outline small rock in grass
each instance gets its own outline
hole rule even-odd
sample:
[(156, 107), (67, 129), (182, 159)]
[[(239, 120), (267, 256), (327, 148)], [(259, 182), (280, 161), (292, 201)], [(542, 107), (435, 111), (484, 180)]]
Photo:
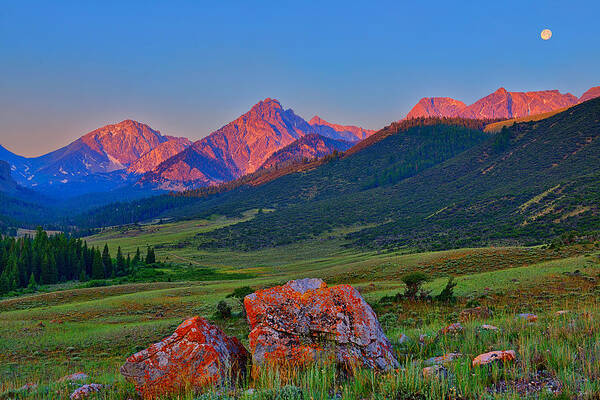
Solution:
[(510, 350), (506, 351), (494, 351), (478, 355), (472, 362), (472, 366), (487, 365), (493, 362), (498, 361), (507, 362), (515, 360), (516, 354), (514, 350)]
[(79, 399), (83, 399), (89, 396), (93, 393), (96, 393), (101, 391), (104, 387), (104, 385), (92, 383), (93, 384), (88, 384), (84, 385), (77, 389), (70, 395), (70, 399), (73, 400)]
[(455, 334), (460, 333), (464, 330), (463, 326), (459, 323), (454, 323), (445, 327), (440, 330), (440, 334)]
[(422, 373), (424, 378), (430, 378), (447, 377), (448, 373), (448, 370), (442, 365), (436, 365), (432, 366), (423, 368)]
[(89, 378), (90, 377), (86, 374), (82, 372), (78, 372), (63, 377), (58, 381), (61, 382), (72, 382), (85, 380)]
[(499, 329), (499, 328), (493, 325), (486, 324), (482, 324), (484, 325), (481, 325), (481, 329), (485, 330), (494, 331), (498, 331)]
[(403, 334), (401, 334), (399, 338), (396, 340), (396, 344), (400, 345), (403, 344), (408, 343), (410, 340), (407, 335)]
[(522, 314), (518, 314), (518, 318), (523, 319), (528, 322), (535, 322), (538, 320), (538, 316), (536, 314), (528, 313), (520, 313)]
[(38, 388), (38, 384), (36, 383), (26, 383), (26, 384), (19, 388), (18, 391), (27, 391), (34, 390)]
[(441, 365), (452, 361), (462, 357), (462, 353), (448, 353), (441, 356), (433, 357), (425, 361), (425, 364), (431, 366), (437, 365)]

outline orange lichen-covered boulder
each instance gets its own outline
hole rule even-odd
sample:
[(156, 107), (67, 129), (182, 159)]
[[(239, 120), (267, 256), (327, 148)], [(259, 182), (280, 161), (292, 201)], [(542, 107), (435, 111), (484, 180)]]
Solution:
[(515, 360), (516, 354), (514, 350), (509, 350), (505, 351), (494, 351), (478, 355), (472, 362), (472, 366), (486, 365), (498, 361), (503, 362), (507, 362)]
[(144, 397), (149, 398), (180, 391), (185, 388), (198, 389), (208, 385), (219, 384), (238, 377), (244, 372), (249, 354), (236, 337), (227, 337), (222, 330), (200, 317), (194, 317), (182, 323), (172, 335), (142, 351), (130, 356), (120, 370), (126, 379), (135, 383), (137, 389)]
[(398, 362), (389, 341), (384, 334), (375, 314), (356, 289), (348, 285), (329, 287), (320, 279), (303, 279), (289, 282), (284, 285), (262, 290), (245, 297), (244, 304), (251, 329), (249, 337), (253, 363), (256, 367), (267, 365), (303, 365), (314, 361), (332, 359), (342, 366), (349, 367), (360, 366), (382, 370), (386, 370), (398, 367)]

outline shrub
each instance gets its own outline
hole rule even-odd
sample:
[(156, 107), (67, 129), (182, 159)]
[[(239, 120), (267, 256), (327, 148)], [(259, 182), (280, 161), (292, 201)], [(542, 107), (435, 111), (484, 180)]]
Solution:
[(384, 330), (388, 330), (398, 323), (398, 317), (396, 314), (392, 313), (387, 313), (382, 315), (379, 319), (380, 322)]
[(432, 279), (424, 273), (420, 272), (412, 272), (405, 275), (401, 277), (402, 282), (406, 285), (406, 289), (404, 295), (407, 298), (412, 299), (416, 299), (417, 293), (421, 290), (421, 286), (426, 282), (430, 281)]
[(217, 305), (217, 309), (216, 314), (217, 318), (224, 319), (230, 318), (231, 316), (231, 309), (229, 305), (224, 301), (220, 301)]
[(254, 291), (251, 287), (247, 286), (243, 286), (245, 287), (240, 287), (235, 289), (233, 292), (226, 296), (228, 298), (234, 298), (236, 299), (240, 302), (241, 306), (241, 310), (242, 316), (245, 316), (245, 309), (243, 303), (245, 297), (250, 294), (254, 293)]
[(453, 303), (456, 301), (456, 297), (454, 295), (454, 289), (457, 284), (454, 280), (454, 277), (450, 277), (446, 285), (439, 295), (436, 296), (436, 300), (446, 303)]

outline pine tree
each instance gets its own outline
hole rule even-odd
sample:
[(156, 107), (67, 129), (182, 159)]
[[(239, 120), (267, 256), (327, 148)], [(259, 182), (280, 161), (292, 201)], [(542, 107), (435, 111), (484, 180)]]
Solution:
[(52, 279), (52, 276), (50, 263), (49, 258), (47, 254), (44, 254), (42, 257), (41, 265), (40, 280), (42, 284), (50, 284)]
[(133, 267), (137, 267), (140, 264), (141, 260), (141, 253), (139, 247), (138, 247), (135, 255), (133, 259), (132, 260), (132, 265)]
[(37, 283), (35, 279), (35, 276), (33, 272), (31, 272), (31, 273), (27, 287), (28, 289), (35, 290), (37, 289)]
[(105, 277), (109, 277), (113, 276), (113, 267), (111, 257), (109, 251), (108, 245), (106, 244), (105, 244), (102, 255), (102, 263), (104, 264), (105, 272)]
[(115, 275), (118, 276), (124, 276), (126, 272), (126, 263), (125, 259), (122, 254), (121, 247), (119, 246), (118, 248), (116, 262), (116, 271)]
[(90, 276), (94, 279), (103, 279), (105, 276), (105, 271), (101, 256), (99, 251), (97, 249), (94, 253), (92, 265), (92, 276)]
[(147, 250), (146, 261), (145, 259), (146, 264), (154, 264), (156, 261), (154, 250), (152, 247), (148, 246)]

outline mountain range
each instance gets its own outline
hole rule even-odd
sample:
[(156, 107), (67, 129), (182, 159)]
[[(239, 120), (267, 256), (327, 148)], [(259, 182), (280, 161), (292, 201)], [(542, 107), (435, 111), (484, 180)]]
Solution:
[(505, 88), (500, 88), (493, 93), (480, 99), (468, 106), (461, 101), (447, 97), (426, 97), (421, 99), (409, 112), (405, 119), (425, 117), (456, 117), (474, 119), (504, 119), (517, 118), (544, 113), (575, 105), (590, 99), (600, 96), (600, 86), (588, 90), (579, 98), (569, 93), (562, 94), (557, 90), (552, 90), (525, 92), (508, 92)]
[(27, 158), (16, 155), (0, 147), (0, 157), (11, 165), (12, 175), (19, 185), (30, 188), (47, 195), (59, 197), (71, 197), (91, 192), (103, 192), (112, 190), (132, 182), (132, 175), (143, 173), (189, 146), (190, 142), (186, 139), (166, 136), (144, 124), (129, 119), (116, 124), (108, 125), (88, 133), (64, 147), (39, 157)]
[[(39, 157), (27, 158), (15, 154), (0, 146), (0, 160), (5, 160), (11, 165), (12, 175), (19, 185), (36, 190), (46, 195), (63, 198), (84, 195), (88, 193), (121, 190), (126, 187), (151, 193), (151, 189), (182, 190), (230, 181), (260, 169), (273, 153), (308, 135), (317, 135), (321, 139), (301, 142), (295, 148), (293, 158), (311, 158), (323, 156), (335, 150), (347, 149), (349, 145), (371, 135), (375, 131), (353, 126), (333, 124), (315, 116), (310, 123), (298, 116), (290, 109), (284, 110), (279, 101), (269, 98), (256, 104), (250, 111), (199, 141), (192, 143), (189, 139), (164, 135), (145, 124), (130, 119), (94, 130), (62, 148)], [(277, 161), (273, 158), (270, 165)]]
[[(278, 100), (268, 98), (257, 103), (246, 113), (200, 140), (192, 143), (189, 139), (164, 135), (145, 124), (131, 120), (105, 126), (88, 133), (64, 147), (39, 157), (28, 158), (17, 155), (0, 146), (0, 159), (9, 163), (12, 177), (20, 187), (34, 190), (45, 198), (73, 198), (96, 193), (91, 203), (98, 205), (103, 201), (149, 196), (159, 190), (179, 191), (210, 186), (233, 181), (250, 174), (328, 155), (335, 151), (348, 151), (348, 155), (367, 147), (384, 138), (373, 130), (331, 123), (317, 116), (307, 121), (289, 109), (285, 109)], [(407, 115), (406, 120), (422, 117), (469, 118), (474, 119), (501, 119), (514, 118), (564, 109), (600, 95), (600, 87), (593, 87), (579, 98), (553, 90), (530, 92), (509, 92), (502, 88), (468, 106), (455, 99), (439, 97), (421, 99)], [(12, 192), (15, 197), (23, 192)]]

